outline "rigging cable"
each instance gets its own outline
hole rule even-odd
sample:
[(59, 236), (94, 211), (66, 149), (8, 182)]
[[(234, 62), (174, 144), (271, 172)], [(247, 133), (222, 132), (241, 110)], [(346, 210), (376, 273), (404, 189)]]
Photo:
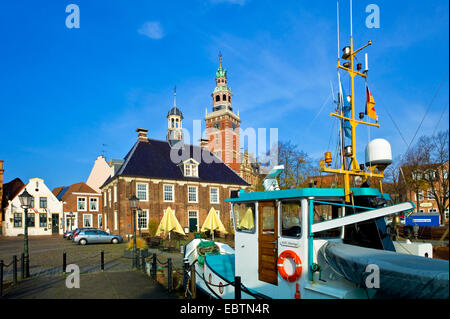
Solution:
[(437, 95), (441, 88), (444, 83), (444, 79), (445, 81), (448, 73), (448, 70), (442, 79), (426, 111), (415, 133), (413, 137), (413, 138), (409, 144), (407, 149), (404, 154), (406, 154), (413, 142), (417, 135), (417, 134), (421, 127)]

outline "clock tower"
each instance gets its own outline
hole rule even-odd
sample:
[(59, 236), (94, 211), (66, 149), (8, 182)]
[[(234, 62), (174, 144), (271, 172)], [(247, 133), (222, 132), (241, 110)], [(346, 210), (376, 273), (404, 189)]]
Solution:
[(230, 89), (227, 84), (227, 72), (222, 65), (222, 55), (219, 54), (220, 65), (216, 73), (216, 86), (212, 94), (212, 113), (206, 112), (205, 118), (206, 126), (206, 134), (208, 141), (208, 149), (216, 155), (220, 159), (237, 173), (240, 174), (240, 135), (239, 131), (241, 121), (238, 114), (233, 113), (232, 98), (233, 96)]

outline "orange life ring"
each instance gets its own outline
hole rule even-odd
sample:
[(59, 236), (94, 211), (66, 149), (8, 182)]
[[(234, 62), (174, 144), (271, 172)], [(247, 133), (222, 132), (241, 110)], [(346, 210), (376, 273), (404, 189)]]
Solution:
[[(296, 253), (291, 250), (284, 250), (279, 256), (277, 261), (277, 265), (278, 271), (280, 275), (283, 279), (287, 281), (292, 282), (296, 281), (301, 275), (302, 271), (302, 263), (300, 258)], [(295, 269), (294, 273), (290, 275), (287, 274), (284, 268), (284, 260), (287, 258), (292, 258), (296, 266)]]

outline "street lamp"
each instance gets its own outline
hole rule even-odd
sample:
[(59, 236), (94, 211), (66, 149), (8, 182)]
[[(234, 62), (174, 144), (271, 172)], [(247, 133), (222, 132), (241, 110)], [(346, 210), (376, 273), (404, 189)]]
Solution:
[(29, 264), (28, 243), (28, 210), (31, 206), (31, 202), (33, 198), (27, 191), (25, 188), (25, 190), (20, 196), (19, 194), (19, 198), (21, 205), (21, 206), (24, 210), (25, 219), (24, 232), (24, 256), (25, 274), (25, 278), (28, 278), (30, 276), (29, 269)]
[(136, 197), (136, 195), (133, 195), (129, 200), (130, 208), (132, 209), (133, 221), (134, 219), (133, 226), (133, 268), (136, 268), (137, 264), (136, 257), (137, 259), (136, 248), (136, 210), (138, 207), (139, 202), (139, 198)]
[(139, 220), (140, 216), (142, 216), (142, 209), (140, 208), (137, 209), (138, 215), (138, 219), (137, 217), (138, 223), (139, 237), (141, 237), (141, 224)]

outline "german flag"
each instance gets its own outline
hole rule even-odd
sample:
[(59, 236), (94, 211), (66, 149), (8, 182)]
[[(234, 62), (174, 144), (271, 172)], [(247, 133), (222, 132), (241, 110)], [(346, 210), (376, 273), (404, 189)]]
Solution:
[(371, 118), (373, 119), (377, 119), (378, 118), (374, 107), (375, 103), (374, 99), (368, 87), (366, 85), (366, 107), (365, 114)]

